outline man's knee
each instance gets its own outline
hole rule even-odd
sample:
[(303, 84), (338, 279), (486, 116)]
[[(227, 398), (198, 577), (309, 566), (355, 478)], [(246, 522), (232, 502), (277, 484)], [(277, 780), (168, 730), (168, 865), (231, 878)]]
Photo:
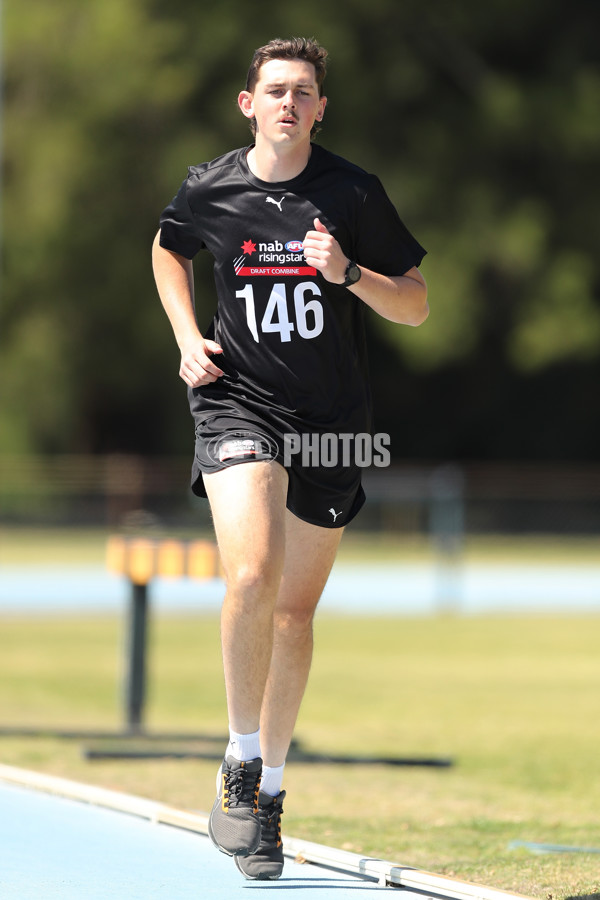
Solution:
[(247, 602), (260, 601), (267, 596), (271, 596), (275, 599), (278, 591), (281, 578), (281, 564), (274, 560), (265, 560), (263, 561), (239, 562), (227, 567), (225, 574), (227, 593)]
[(310, 602), (298, 602), (276, 607), (274, 615), (274, 627), (276, 632), (281, 636), (296, 639), (312, 634), (313, 623), (316, 606), (315, 602), (311, 600)]

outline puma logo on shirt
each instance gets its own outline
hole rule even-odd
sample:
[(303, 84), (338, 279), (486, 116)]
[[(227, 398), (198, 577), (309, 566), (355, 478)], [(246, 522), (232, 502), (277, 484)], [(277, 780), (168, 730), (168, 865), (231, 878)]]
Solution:
[(281, 196), (283, 197), (278, 201), (271, 197), (272, 196), (267, 196), (266, 198), (266, 202), (269, 203), (269, 202), (277, 206), (280, 212), (282, 212), (281, 203), (282, 205), (284, 198), (285, 200), (285, 196)]

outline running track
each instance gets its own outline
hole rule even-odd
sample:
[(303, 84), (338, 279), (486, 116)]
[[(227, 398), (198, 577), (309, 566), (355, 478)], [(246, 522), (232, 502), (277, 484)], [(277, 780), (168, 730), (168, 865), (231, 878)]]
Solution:
[[(172, 900), (238, 900), (257, 900), (269, 893), (272, 900), (290, 896), (287, 891), (302, 891), (307, 900), (371, 900), (400, 891), (405, 900), (513, 900), (518, 896), (484, 887), (462, 883), (427, 873), (305, 842), (284, 838), (288, 853), (282, 878), (274, 882), (247, 882), (230, 859), (216, 850), (205, 835), (207, 817), (177, 810), (140, 798), (0, 765), (0, 899), (5, 900)], [(301, 856), (308, 862), (300, 863), (296, 858)]]
[(370, 897), (377, 884), (360, 880), (350, 875), (287, 861), (282, 879), (275, 883), (246, 882), (231, 859), (216, 851), (207, 837), (133, 816), (12, 785), (0, 785), (0, 897), (4, 900), (133, 900), (209, 898), (258, 898), (268, 893), (303, 888), (319, 891), (315, 896), (359, 900)]

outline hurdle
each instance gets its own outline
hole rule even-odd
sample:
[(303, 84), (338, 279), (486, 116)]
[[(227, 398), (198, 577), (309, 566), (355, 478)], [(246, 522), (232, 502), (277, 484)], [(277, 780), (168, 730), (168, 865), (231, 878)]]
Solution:
[(125, 645), (124, 709), (127, 732), (140, 735), (143, 731), (143, 717), (146, 694), (147, 654), (147, 637), (149, 612), (149, 589), (154, 578), (188, 578), (200, 580), (207, 580), (223, 576), (216, 544), (206, 540), (153, 539), (142, 537), (113, 535), (108, 538), (106, 550), (106, 567), (111, 573), (125, 576), (129, 580), (130, 592)]

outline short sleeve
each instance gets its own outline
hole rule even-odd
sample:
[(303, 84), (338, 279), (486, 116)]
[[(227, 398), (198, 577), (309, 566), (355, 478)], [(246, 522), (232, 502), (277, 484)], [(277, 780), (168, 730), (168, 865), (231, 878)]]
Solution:
[(192, 259), (198, 251), (204, 248), (204, 243), (199, 235), (195, 217), (190, 207), (187, 196), (188, 186), (188, 178), (182, 184), (177, 194), (163, 212), (160, 218), (160, 246), (166, 249), (179, 254), (188, 259)]
[(402, 275), (414, 267), (419, 266), (426, 252), (409, 231), (400, 218), (396, 209), (389, 199), (379, 179), (375, 176), (371, 176), (369, 187), (364, 199), (359, 221), (358, 236), (356, 246), (356, 261), (375, 271), (385, 275)]

